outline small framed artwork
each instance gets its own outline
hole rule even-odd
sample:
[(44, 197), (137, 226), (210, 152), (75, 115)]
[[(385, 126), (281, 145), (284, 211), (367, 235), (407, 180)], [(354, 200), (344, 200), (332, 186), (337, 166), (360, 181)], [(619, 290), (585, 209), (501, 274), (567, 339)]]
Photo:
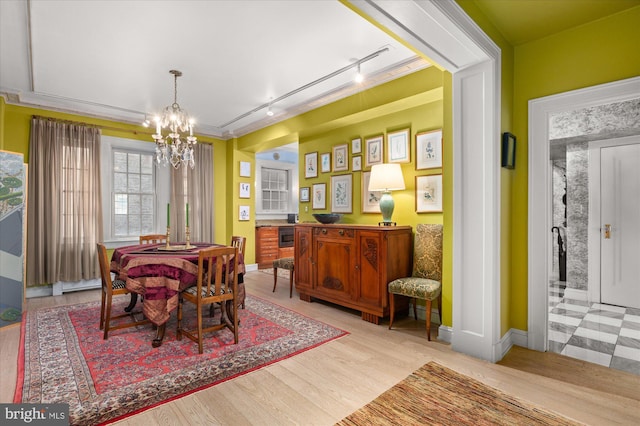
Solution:
[(416, 212), (419, 213), (442, 212), (442, 174), (437, 175), (419, 176), (416, 177)]
[(409, 141), (410, 129), (404, 129), (398, 131), (387, 133), (387, 158), (389, 163), (410, 163), (410, 146)]
[(365, 168), (368, 168), (376, 164), (383, 164), (383, 151), (382, 153), (383, 135), (379, 135), (365, 140)]
[(418, 133), (416, 136), (416, 170), (438, 168), (442, 168), (442, 130)]
[(241, 182), (239, 185), (239, 198), (250, 198), (250, 183)]
[(250, 220), (250, 206), (241, 206), (243, 205), (239, 206), (239, 220), (242, 221), (246, 221)]
[(361, 147), (361, 138), (353, 138), (351, 142), (351, 153), (353, 154), (357, 154), (361, 153), (362, 148)]
[(331, 171), (331, 154), (329, 153), (324, 153), (320, 155), (321, 171), (321, 172), (326, 173)]
[(382, 195), (382, 191), (368, 191), (370, 176), (371, 172), (367, 171), (362, 173), (362, 189), (361, 193), (362, 199), (362, 213), (380, 213), (379, 201)]
[(508, 132), (504, 132), (502, 136), (502, 167), (509, 169), (514, 169), (515, 167), (516, 136)]
[(348, 171), (348, 148), (347, 144), (338, 145), (333, 147), (333, 172), (344, 171)]
[(248, 162), (240, 161), (240, 176), (243, 177), (250, 177), (251, 175), (251, 166), (250, 162)]
[(358, 171), (362, 170), (362, 156), (353, 156), (352, 159), (352, 171)]
[(331, 176), (331, 213), (352, 213), (352, 174), (345, 174), (343, 175), (337, 175)]
[(326, 209), (326, 183), (319, 183), (317, 184), (313, 184), (312, 189), (312, 193), (313, 198), (312, 203), (312, 209), (317, 210), (322, 210)]
[(314, 178), (318, 176), (318, 154), (319, 153), (315, 152), (305, 154), (305, 178)]
[(309, 202), (310, 200), (310, 188), (308, 187), (301, 187), (300, 190), (300, 202)]

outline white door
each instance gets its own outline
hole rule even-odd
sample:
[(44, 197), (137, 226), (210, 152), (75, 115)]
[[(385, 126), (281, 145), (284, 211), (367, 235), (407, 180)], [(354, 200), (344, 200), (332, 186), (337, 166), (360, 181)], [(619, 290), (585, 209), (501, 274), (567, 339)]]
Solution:
[(600, 232), (601, 250), (601, 303), (630, 307), (640, 308), (640, 144), (601, 147), (601, 228)]

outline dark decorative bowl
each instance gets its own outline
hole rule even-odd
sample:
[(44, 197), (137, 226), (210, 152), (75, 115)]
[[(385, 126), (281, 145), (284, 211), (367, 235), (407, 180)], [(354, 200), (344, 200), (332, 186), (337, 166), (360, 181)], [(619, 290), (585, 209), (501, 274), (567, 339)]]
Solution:
[(323, 224), (331, 224), (336, 223), (342, 218), (342, 214), (338, 214), (333, 213), (329, 214), (313, 214), (314, 218), (319, 222)]

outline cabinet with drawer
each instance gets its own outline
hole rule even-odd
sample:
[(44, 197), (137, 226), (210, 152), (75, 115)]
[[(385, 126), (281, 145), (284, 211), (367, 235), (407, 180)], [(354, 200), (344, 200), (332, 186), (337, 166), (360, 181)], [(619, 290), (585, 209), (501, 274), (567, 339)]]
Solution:
[(273, 261), (279, 257), (278, 236), (278, 227), (273, 226), (256, 227), (256, 261), (259, 269), (271, 268), (273, 264)]
[[(323, 300), (361, 311), (363, 320), (378, 324), (381, 318), (389, 315), (387, 284), (394, 279), (411, 275), (413, 239), (411, 226), (380, 227), (367, 225), (349, 225), (297, 224), (295, 228), (295, 283), (301, 299), (309, 302), (314, 298)], [(403, 302), (397, 309), (406, 310), (409, 305)]]

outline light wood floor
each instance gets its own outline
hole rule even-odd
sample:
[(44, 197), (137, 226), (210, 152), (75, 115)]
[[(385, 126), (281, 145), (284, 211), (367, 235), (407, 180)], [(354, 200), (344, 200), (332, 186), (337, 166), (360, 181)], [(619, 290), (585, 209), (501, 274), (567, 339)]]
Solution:
[[(388, 330), (388, 322), (378, 326), (362, 321), (359, 313), (320, 302), (308, 303), (289, 297), (288, 280), (279, 278), (277, 291), (272, 294), (273, 277), (258, 271), (246, 275), (247, 292), (348, 331), (349, 335), (269, 366), (120, 421), (118, 425), (246, 425), (250, 424), (277, 425), (293, 424), (314, 425), (331, 425), (370, 401), (427, 362), (434, 361), (523, 399), (589, 425), (640, 425), (640, 377), (557, 356), (515, 348), (497, 365), (454, 352), (447, 344), (427, 340), (423, 322), (417, 322), (410, 318), (399, 320), (393, 330)], [(0, 402), (12, 402), (17, 370), (17, 356), (19, 341), (19, 327), (0, 328)], [(27, 309), (33, 309), (55, 305), (70, 304), (99, 299), (100, 291), (84, 291), (61, 296), (27, 300)]]

